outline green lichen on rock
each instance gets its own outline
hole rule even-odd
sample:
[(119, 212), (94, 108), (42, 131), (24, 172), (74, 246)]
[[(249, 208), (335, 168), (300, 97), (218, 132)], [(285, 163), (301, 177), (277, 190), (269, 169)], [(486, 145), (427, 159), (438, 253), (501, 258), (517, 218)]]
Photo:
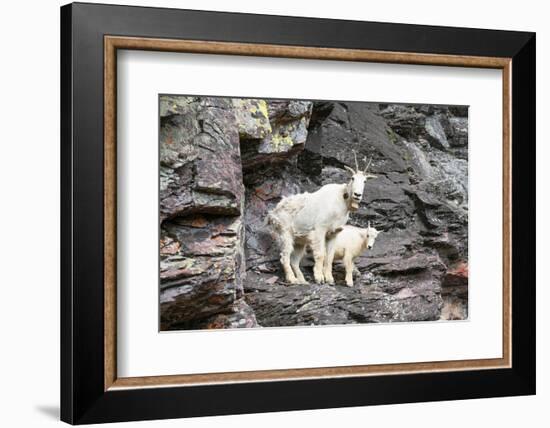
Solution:
[(260, 139), (264, 138), (272, 132), (268, 114), (267, 105), (265, 101), (260, 99), (233, 99), (233, 105), (240, 138), (245, 140), (252, 139)]
[(291, 136), (287, 135), (282, 135), (278, 133), (273, 135), (271, 140), (270, 145), (272, 149), (271, 152), (285, 152), (289, 150), (294, 144), (293, 140), (292, 140)]
[(200, 97), (175, 96), (167, 95), (161, 95), (159, 98), (159, 111), (160, 117), (164, 117), (172, 115), (181, 114), (188, 114), (193, 108), (191, 105), (200, 101)]
[(397, 134), (389, 127), (387, 129), (386, 127), (386, 132), (390, 141), (394, 144), (395, 144), (398, 142), (399, 138)]
[[(272, 117), (272, 134), (264, 139), (259, 146), (258, 152), (263, 154), (278, 153), (284, 153), (302, 148), (306, 141), (308, 132), (307, 127), (309, 123), (310, 113), (310, 109), (304, 109), (300, 111), (303, 116), (293, 116), (289, 121), (290, 112), (285, 111), (286, 115), (281, 115), (277, 118)], [(296, 115), (295, 110), (292, 114)], [(282, 121), (283, 116), (286, 120)]]
[(268, 108), (267, 107), (267, 103), (263, 100), (259, 100), (258, 107), (258, 108), (260, 112), (264, 117), (269, 118)]

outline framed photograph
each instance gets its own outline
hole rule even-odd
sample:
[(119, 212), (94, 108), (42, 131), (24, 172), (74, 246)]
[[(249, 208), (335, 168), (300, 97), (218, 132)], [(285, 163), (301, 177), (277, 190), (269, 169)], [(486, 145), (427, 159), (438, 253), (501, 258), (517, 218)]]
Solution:
[(75, 3), (61, 8), (61, 245), (61, 420), (78, 424), (535, 394), (535, 35), (531, 33)]

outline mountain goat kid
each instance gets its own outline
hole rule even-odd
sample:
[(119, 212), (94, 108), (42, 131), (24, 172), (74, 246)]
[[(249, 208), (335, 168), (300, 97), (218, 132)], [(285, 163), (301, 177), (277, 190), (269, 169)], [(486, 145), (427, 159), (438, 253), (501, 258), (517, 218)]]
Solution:
[(332, 264), (334, 260), (342, 260), (345, 267), (345, 281), (348, 286), (353, 287), (353, 271), (355, 270), (354, 261), (365, 249), (372, 249), (375, 241), (379, 233), (375, 228), (371, 227), (369, 221), (367, 229), (348, 225), (344, 226), (341, 231), (328, 235), (326, 246), (326, 256), (324, 270), (324, 276), (327, 283), (334, 284), (334, 279), (332, 275)]
[(348, 220), (349, 212), (357, 210), (362, 199), (365, 181), (376, 176), (367, 173), (370, 161), (364, 171), (360, 171), (355, 157), (356, 170), (345, 166), (351, 176), (350, 181), (344, 184), (328, 184), (323, 186), (315, 192), (298, 194), (283, 198), (267, 216), (266, 223), (272, 227), (273, 234), (278, 238), (280, 249), (280, 260), (283, 267), (286, 282), (293, 284), (300, 283), (307, 283), (299, 267), (307, 246), (311, 248), (314, 260), (314, 278), (317, 283), (325, 282), (324, 269), (326, 250), (325, 246), (327, 233), (333, 233), (343, 227)]

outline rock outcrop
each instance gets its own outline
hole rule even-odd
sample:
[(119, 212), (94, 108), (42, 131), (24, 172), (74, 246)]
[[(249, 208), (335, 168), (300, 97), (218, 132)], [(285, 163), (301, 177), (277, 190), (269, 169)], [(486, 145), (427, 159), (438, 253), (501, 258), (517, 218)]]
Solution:
[[(468, 167), (467, 163), (468, 113), (465, 107), (395, 105), (342, 102), (319, 102), (183, 97), (161, 97), (161, 182), (160, 186), (161, 252), (161, 329), (257, 327), (454, 319), (468, 318), (468, 279)], [(343, 165), (354, 166), (353, 149), (361, 159), (373, 157), (370, 171), (379, 177), (366, 182), (362, 207), (350, 217), (350, 224), (365, 226), (369, 220), (381, 232), (373, 250), (362, 255), (356, 262), (360, 275), (353, 289), (343, 285), (343, 269), (335, 264), (335, 284), (284, 285), (276, 244), (264, 224), (265, 215), (284, 196), (317, 189), (328, 182), (344, 182), (348, 179)], [(303, 271), (307, 279), (312, 281), (311, 260), (306, 259)]]
[[(252, 327), (259, 326), (253, 311), (244, 299), (243, 281), (246, 276), (244, 226), (244, 200), (243, 167), (284, 161), (304, 147), (312, 102), (276, 101), (197, 97), (162, 96), (160, 102), (160, 295), (162, 330), (178, 329)], [(241, 156), (241, 147), (247, 154), (246, 159)]]
[[(191, 328), (199, 321), (203, 327), (222, 325), (226, 321), (229, 325), (247, 326), (257, 326), (254, 314), (247, 308), (243, 298), (243, 279), (245, 273), (242, 218), (244, 202), (239, 134), (232, 100), (223, 98), (175, 97), (161, 97), (160, 162), (160, 286), (161, 330)], [(223, 314), (225, 321), (219, 321)]]
[(161, 97), (160, 162), (160, 209), (161, 221), (175, 217), (196, 213), (205, 213), (225, 215), (241, 215), (244, 192), (240, 156), (239, 135), (236, 126), (236, 120), (231, 101), (223, 98), (201, 98)]

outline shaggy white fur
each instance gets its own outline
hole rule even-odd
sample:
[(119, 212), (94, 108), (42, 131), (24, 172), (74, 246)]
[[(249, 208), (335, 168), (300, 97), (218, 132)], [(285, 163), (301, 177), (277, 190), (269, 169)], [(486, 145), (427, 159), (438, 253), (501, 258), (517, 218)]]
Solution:
[(332, 273), (332, 265), (334, 260), (342, 260), (345, 267), (346, 277), (345, 275), (346, 284), (351, 287), (353, 286), (353, 272), (355, 268), (354, 261), (364, 250), (372, 248), (379, 233), (375, 228), (370, 227), (370, 222), (367, 228), (360, 228), (348, 225), (344, 226), (341, 231), (331, 235), (328, 235), (326, 247), (326, 258), (324, 268), (324, 276), (327, 283), (333, 284), (334, 280)]

